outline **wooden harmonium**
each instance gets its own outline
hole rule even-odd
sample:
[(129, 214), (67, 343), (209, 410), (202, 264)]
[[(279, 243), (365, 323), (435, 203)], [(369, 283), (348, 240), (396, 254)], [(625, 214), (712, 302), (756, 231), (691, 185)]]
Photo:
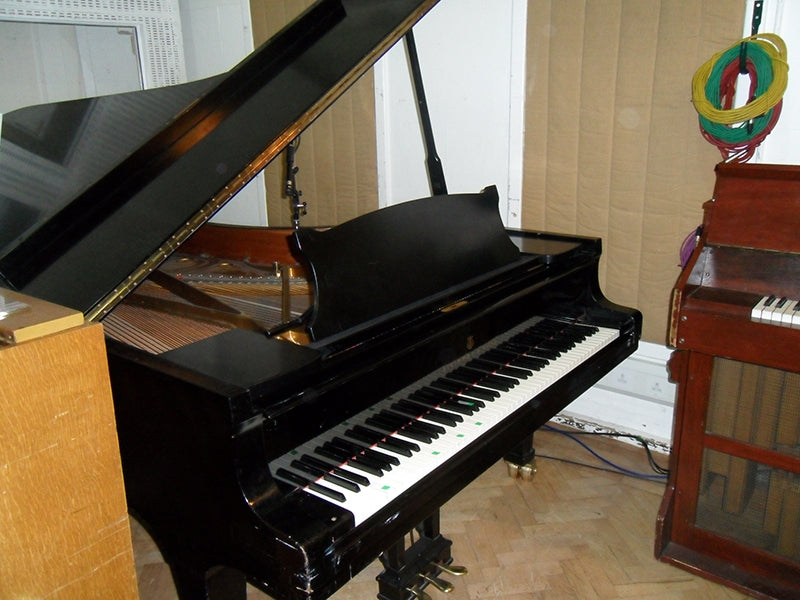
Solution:
[(722, 164), (717, 167), (717, 180), (713, 198), (704, 204), (704, 220), (697, 247), (673, 291), (669, 343), (677, 348), (712, 352), (720, 345), (719, 335), (726, 338), (734, 358), (759, 362), (765, 355), (776, 355), (777, 367), (790, 369), (797, 359), (787, 349), (796, 342), (800, 325), (800, 239), (796, 236), (800, 222), (800, 167), (780, 165), (742, 165)]

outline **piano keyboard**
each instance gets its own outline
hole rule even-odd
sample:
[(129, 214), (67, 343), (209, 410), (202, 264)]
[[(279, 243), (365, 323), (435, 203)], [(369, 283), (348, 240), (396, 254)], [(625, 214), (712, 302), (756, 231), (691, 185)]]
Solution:
[(537, 317), (475, 349), (455, 362), (443, 367), (271, 462), (269, 466), (274, 477), (352, 512), (357, 525), (363, 522), (483, 435), (537, 395), (618, 337), (618, 330), (582, 325)]
[(764, 323), (785, 327), (800, 328), (800, 300), (772, 295), (768, 295), (763, 297), (751, 310), (751, 320)]

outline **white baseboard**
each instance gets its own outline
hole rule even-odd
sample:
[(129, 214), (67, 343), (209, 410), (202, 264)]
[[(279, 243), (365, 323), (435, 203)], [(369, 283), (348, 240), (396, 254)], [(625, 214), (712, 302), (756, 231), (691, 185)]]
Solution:
[(639, 436), (651, 442), (655, 449), (667, 453), (671, 445), (673, 411), (675, 399), (676, 385), (668, 380), (666, 364), (672, 350), (668, 347), (642, 341), (637, 351), (604, 377), (594, 386), (569, 405), (555, 420), (573, 426), (631, 434)]

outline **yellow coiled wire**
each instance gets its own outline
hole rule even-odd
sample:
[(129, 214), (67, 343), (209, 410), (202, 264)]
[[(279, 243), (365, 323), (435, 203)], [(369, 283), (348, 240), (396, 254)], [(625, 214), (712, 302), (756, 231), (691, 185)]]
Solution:
[[(788, 85), (788, 73), (787, 50), (784, 41), (777, 34), (765, 33), (750, 36), (716, 54), (697, 69), (692, 80), (692, 95), (693, 103), (698, 113), (711, 121), (727, 125), (749, 121), (765, 113), (779, 103)], [(724, 54), (737, 47), (744, 42), (751, 42), (759, 45), (771, 60), (773, 75), (772, 81), (765, 92), (743, 106), (727, 110), (718, 108), (707, 98), (706, 87), (709, 77), (716, 63)]]

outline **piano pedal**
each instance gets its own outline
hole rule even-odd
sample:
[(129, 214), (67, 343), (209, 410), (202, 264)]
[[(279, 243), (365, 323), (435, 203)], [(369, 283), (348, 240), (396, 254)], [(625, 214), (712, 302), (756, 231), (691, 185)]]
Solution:
[(440, 562), (431, 563), (432, 566), (450, 575), (458, 577), (462, 576), (468, 573), (467, 567), (457, 565), (447, 564)]
[(536, 466), (535, 461), (525, 464), (520, 465), (506, 460), (507, 472), (511, 478), (519, 478), (525, 481), (531, 481), (536, 473)]
[(380, 559), (384, 569), (377, 577), (378, 585), (378, 600), (408, 600), (412, 598), (424, 600), (431, 600), (430, 595), (424, 591), (430, 585), (443, 593), (450, 593), (454, 588), (453, 584), (438, 577), (443, 571), (458, 575), (466, 573), (466, 568), (449, 565), (452, 561), (450, 554), (452, 542), (438, 533), (438, 514), (420, 529), (418, 538), (411, 532), (393, 544), (381, 554)]
[(432, 600), (431, 596), (422, 590), (418, 589), (415, 587), (406, 588), (406, 591), (412, 594), (413, 597), (418, 600)]
[(432, 575), (429, 575), (424, 573), (420, 573), (420, 577), (425, 581), (431, 584), (438, 590), (444, 593), (448, 593), (452, 592), (454, 588), (452, 584), (449, 582)]

